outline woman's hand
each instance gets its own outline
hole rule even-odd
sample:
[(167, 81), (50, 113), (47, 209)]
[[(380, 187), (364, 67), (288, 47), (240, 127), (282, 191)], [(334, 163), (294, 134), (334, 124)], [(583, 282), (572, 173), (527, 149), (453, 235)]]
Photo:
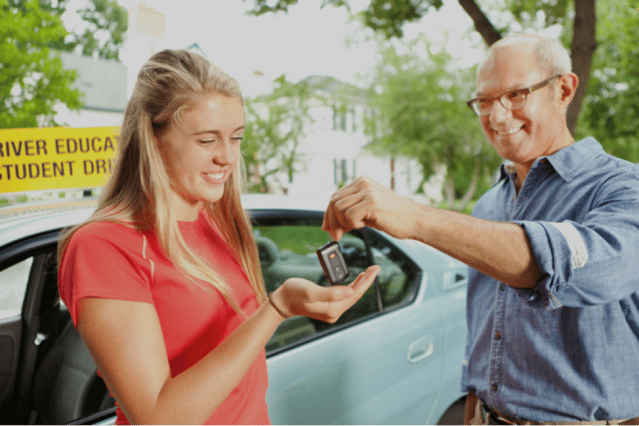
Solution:
[(373, 265), (363, 272), (348, 286), (338, 286), (324, 287), (302, 278), (289, 278), (277, 289), (272, 294), (273, 303), (288, 316), (300, 315), (330, 323), (336, 322), (342, 314), (357, 302), (370, 286), (381, 269), (378, 265)]

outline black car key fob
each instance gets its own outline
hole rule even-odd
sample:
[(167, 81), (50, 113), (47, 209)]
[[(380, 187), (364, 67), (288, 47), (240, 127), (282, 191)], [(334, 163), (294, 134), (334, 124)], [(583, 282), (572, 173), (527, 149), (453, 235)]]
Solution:
[(329, 282), (333, 285), (339, 284), (349, 276), (349, 272), (339, 245), (335, 241), (331, 241), (319, 248), (316, 252), (319, 259), (320, 263)]

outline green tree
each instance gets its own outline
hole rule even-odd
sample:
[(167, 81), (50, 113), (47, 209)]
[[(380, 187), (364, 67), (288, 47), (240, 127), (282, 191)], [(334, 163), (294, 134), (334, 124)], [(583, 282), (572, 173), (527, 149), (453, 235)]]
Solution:
[[(374, 85), (370, 92), (372, 110), (376, 112), (367, 124), (367, 132), (372, 138), (370, 149), (378, 152), (409, 156), (418, 160), (422, 167), (425, 181), (435, 172), (435, 167), (442, 164), (446, 166), (444, 190), (449, 207), (462, 211), (467, 203), (473, 197), (479, 186), (485, 189), (500, 161), (495, 151), (485, 140), (479, 122), (464, 102), (472, 94), (474, 70), (456, 70), (451, 73), (452, 57), (442, 49), (438, 51), (422, 36), (404, 45), (384, 41), (380, 43), (380, 60), (374, 72)], [(397, 53), (398, 48), (403, 48), (404, 53)]]
[(639, 8), (634, 0), (613, 0), (598, 3), (598, 14), (600, 18), (597, 35), (600, 45), (593, 62), (593, 73), (584, 104), (583, 126), (580, 130), (580, 136), (591, 134), (597, 138), (608, 152), (636, 163), (639, 162), (639, 105), (636, 101), (639, 97), (639, 45), (636, 39), (636, 29), (639, 24)]
[[(510, 32), (512, 23), (516, 22), (525, 27), (537, 24), (537, 12), (541, 10), (546, 25), (560, 24), (567, 28), (572, 27), (572, 37), (566, 37), (566, 43), (570, 46), (573, 69), (579, 78), (581, 83), (568, 110), (568, 123), (571, 130), (575, 129), (580, 113), (583, 98), (590, 74), (592, 56), (597, 46), (595, 35), (596, 16), (595, 11), (595, 0), (504, 0), (496, 5), (496, 1), (458, 0), (460, 5), (472, 20), (475, 28), (489, 46)], [(362, 12), (363, 20), (367, 26), (383, 34), (388, 38), (402, 38), (404, 24), (418, 21), (431, 10), (439, 10), (443, 5), (443, 0), (370, 0), (369, 6)], [(251, 14), (258, 15), (287, 10), (299, 0), (251, 0), (254, 4)], [(501, 10), (504, 6), (509, 17), (496, 25), (489, 19), (484, 10), (489, 8)], [(329, 4), (338, 7), (349, 7), (349, 0), (322, 0), (322, 7)]]
[[(299, 150), (305, 134), (304, 128), (313, 122), (308, 109), (319, 99), (314, 96), (313, 88), (305, 81), (294, 84), (288, 81), (284, 74), (273, 82), (273, 93), (246, 100), (246, 125), (242, 146), (242, 152), (246, 165), (250, 192), (271, 192), (276, 189), (286, 191), (288, 184), (293, 182), (295, 173), (303, 169), (306, 158)], [(286, 176), (286, 181), (281, 181), (281, 175)]]
[(15, 2), (8, 0), (0, 0), (0, 96), (2, 100), (0, 107), (0, 128), (9, 128), (51, 126), (56, 125), (54, 107), (59, 101), (65, 104), (71, 109), (79, 109), (81, 104), (79, 91), (70, 89), (70, 85), (75, 79), (75, 72), (64, 70), (60, 59), (53, 56), (47, 45), (53, 40), (63, 40), (67, 33), (59, 17), (41, 8), (37, 0)]
[[(116, 0), (89, 0), (84, 8), (74, 11), (81, 20), (74, 28), (69, 28), (70, 32), (64, 39), (51, 40), (48, 46), (53, 49), (61, 51), (73, 52), (86, 56), (98, 57), (106, 59), (119, 59), (119, 51), (123, 45), (128, 25), (126, 8), (118, 4)], [(65, 12), (70, 13), (68, 6), (69, 0), (60, 0), (56, 1), (49, 0), (41, 2), (42, 8), (58, 16), (62, 16)]]
[(82, 107), (80, 91), (69, 88), (76, 78), (75, 72), (63, 69), (61, 60), (55, 55), (55, 51), (66, 51), (108, 59), (118, 59), (119, 50), (123, 45), (127, 24), (126, 9), (118, 5), (115, 0), (90, 0), (85, 7), (77, 11), (79, 25), (70, 32), (64, 27), (62, 15), (67, 12), (69, 0), (0, 0), (0, 93), (4, 102), (0, 105), (0, 128), (51, 126), (59, 125), (55, 120), (55, 104), (62, 103), (72, 110), (78, 110)]

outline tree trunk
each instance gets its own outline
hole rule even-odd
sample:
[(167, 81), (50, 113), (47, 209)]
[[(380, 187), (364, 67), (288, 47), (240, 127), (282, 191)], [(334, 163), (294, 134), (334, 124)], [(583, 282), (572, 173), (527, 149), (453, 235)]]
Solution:
[(390, 162), (390, 175), (391, 173), (390, 180), (390, 189), (394, 191), (395, 189), (395, 157), (391, 155)]
[(595, 6), (595, 0), (574, 0), (575, 8), (575, 16), (573, 26), (573, 39), (571, 49), (571, 57), (573, 68), (573, 72), (579, 77), (579, 83), (574, 97), (568, 109), (567, 116), (568, 127), (573, 135), (576, 124), (578, 120), (584, 96), (586, 91), (591, 69), (592, 57), (597, 45), (595, 34), (596, 21)]
[(480, 169), (479, 163), (474, 170), (472, 179), (470, 184), (464, 195), (460, 200), (457, 207), (457, 211), (463, 211), (468, 203), (469, 203), (476, 192), (479, 180), (481, 167)]
[(458, 0), (461, 6), (473, 21), (475, 28), (487, 44), (489, 46), (502, 38), (502, 36), (495, 28), (474, 0)]
[(448, 176), (445, 179), (443, 187), (445, 196), (445, 200), (448, 205), (448, 209), (462, 212), (466, 206), (471, 200), (476, 191), (479, 180), (481, 167), (477, 166), (474, 171), (471, 183), (462, 198), (457, 202), (454, 187), (454, 181), (452, 177)]
[(454, 210), (455, 206), (455, 199), (454, 182), (452, 178), (450, 177), (446, 177), (444, 181), (444, 192), (446, 201), (449, 209)]

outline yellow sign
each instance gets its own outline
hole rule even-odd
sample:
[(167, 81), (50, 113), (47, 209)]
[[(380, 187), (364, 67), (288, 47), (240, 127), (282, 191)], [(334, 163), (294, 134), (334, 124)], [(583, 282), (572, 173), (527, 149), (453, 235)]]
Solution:
[(0, 193), (56, 189), (100, 187), (104, 184), (114, 165), (120, 130), (119, 126), (106, 127), (68, 128), (63, 127), (47, 128), (12, 129), (0, 130)]

